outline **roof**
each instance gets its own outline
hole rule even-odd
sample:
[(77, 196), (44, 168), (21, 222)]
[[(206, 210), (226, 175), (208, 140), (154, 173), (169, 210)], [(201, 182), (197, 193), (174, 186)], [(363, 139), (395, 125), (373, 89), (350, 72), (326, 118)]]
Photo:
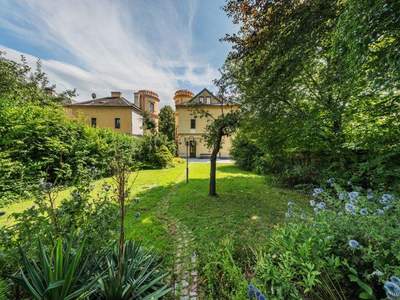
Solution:
[[(222, 100), (217, 97), (210, 91), (206, 88), (203, 88), (200, 92), (193, 96), (190, 100), (183, 104), (176, 104), (177, 107), (197, 105), (202, 106), (209, 106), (234, 105), (239, 105), (235, 103), (223, 103)], [(209, 103), (199, 102), (200, 95), (201, 96), (207, 96), (211, 97), (211, 103)]]
[(94, 107), (128, 107), (136, 110), (141, 111), (140, 108), (123, 97), (103, 97), (105, 98), (101, 98), (80, 102), (76, 102), (71, 104), (65, 105), (68, 106), (73, 106)]

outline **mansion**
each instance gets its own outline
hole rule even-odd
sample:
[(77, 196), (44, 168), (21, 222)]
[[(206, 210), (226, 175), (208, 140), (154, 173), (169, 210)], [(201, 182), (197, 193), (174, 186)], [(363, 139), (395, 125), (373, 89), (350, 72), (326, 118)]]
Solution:
[[(146, 90), (140, 90), (133, 93), (132, 101), (124, 97), (118, 92), (111, 92), (110, 97), (97, 98), (94, 96), (91, 100), (64, 105), (68, 117), (80, 119), (87, 123), (90, 127), (109, 128), (122, 133), (138, 136), (144, 135), (145, 130), (143, 127), (143, 115), (147, 114), (155, 124), (157, 129), (158, 125), (159, 105), (160, 100), (158, 94), (152, 91)], [(194, 111), (199, 109), (208, 113), (213, 116), (217, 116), (222, 113), (222, 109), (237, 109), (238, 105), (226, 107), (222, 106), (221, 101), (207, 89), (204, 89), (195, 95), (191, 91), (185, 90), (180, 90), (176, 91), (173, 99), (175, 103), (176, 139), (178, 150), (178, 155), (182, 157), (191, 156), (189, 157), (204, 158), (209, 157), (211, 152), (202, 140), (202, 136), (205, 132), (206, 126), (210, 120), (204, 117), (197, 117)], [(220, 157), (230, 157), (231, 138), (224, 138), (222, 147), (219, 153)]]

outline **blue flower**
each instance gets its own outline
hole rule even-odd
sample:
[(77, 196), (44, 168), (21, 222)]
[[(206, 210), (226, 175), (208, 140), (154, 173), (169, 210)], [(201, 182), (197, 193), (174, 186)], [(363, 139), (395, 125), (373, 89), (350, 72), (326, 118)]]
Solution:
[(349, 213), (353, 215), (355, 214), (355, 207), (354, 205), (350, 203), (346, 203), (345, 208), (345, 210)]
[(376, 215), (383, 215), (384, 214), (384, 210), (380, 209), (377, 209), (376, 211)]
[(374, 195), (372, 191), (372, 190), (369, 189), (367, 192), (367, 199), (369, 200), (373, 199)]
[(394, 283), (400, 287), (400, 278), (395, 276), (391, 276), (390, 279), (390, 281)]
[(391, 299), (398, 299), (400, 296), (400, 288), (398, 285), (391, 281), (386, 281), (384, 284), (384, 289), (388, 298)]
[(394, 198), (394, 196), (390, 194), (383, 194), (379, 202), (380, 202), (380, 203), (385, 205), (390, 203)]
[(318, 209), (323, 210), (326, 208), (326, 204), (323, 202), (319, 202), (316, 206)]
[(361, 247), (358, 241), (354, 240), (349, 240), (348, 243), (349, 247), (353, 249), (357, 249)]
[(312, 196), (315, 197), (316, 197), (324, 191), (322, 188), (315, 188), (313, 191), (313, 192)]
[(335, 178), (330, 178), (327, 180), (327, 184), (330, 186), (334, 186), (333, 185), (335, 181)]
[(310, 202), (310, 206), (312, 206), (312, 207), (316, 205), (314, 204), (316, 204), (314, 200), (310, 200), (309, 204)]
[(136, 220), (140, 218), (141, 215), (140, 212), (136, 212), (134, 216), (134, 217)]
[(346, 197), (347, 193), (343, 191), (341, 192), (339, 192), (338, 195), (339, 200), (343, 200), (342, 201), (346, 199)]
[(314, 209), (313, 209), (315, 213), (318, 213), (319, 211), (318, 207), (314, 207)]
[(350, 200), (350, 202), (354, 204), (356, 201), (359, 195), (359, 193), (355, 191), (351, 191), (353, 192), (348, 193), (348, 196)]
[(361, 209), (360, 210), (360, 214), (364, 216), (368, 214), (368, 209), (367, 208), (363, 208)]
[(370, 275), (379, 277), (384, 275), (384, 273), (379, 270), (376, 270)]

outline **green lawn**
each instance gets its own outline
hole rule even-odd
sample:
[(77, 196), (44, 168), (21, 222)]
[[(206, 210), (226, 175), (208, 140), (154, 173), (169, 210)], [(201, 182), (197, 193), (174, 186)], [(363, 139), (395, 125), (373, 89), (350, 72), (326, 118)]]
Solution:
[[(306, 204), (305, 196), (289, 190), (272, 187), (264, 177), (240, 170), (233, 165), (223, 164), (218, 165), (217, 182), (217, 190), (220, 197), (214, 198), (208, 196), (208, 187), (209, 165), (204, 163), (191, 163), (190, 168), (190, 181), (188, 185), (184, 181), (184, 173), (180, 175), (181, 182), (161, 184), (139, 193), (140, 200), (139, 204), (130, 206), (128, 210), (126, 228), (128, 238), (141, 240), (146, 244), (154, 247), (163, 253), (171, 253), (173, 242), (171, 235), (174, 219), (178, 219), (191, 229), (195, 237), (197, 246), (200, 251), (220, 240), (226, 236), (230, 236), (242, 243), (254, 243), (261, 242), (271, 227), (283, 220), (287, 207), (288, 200), (292, 200), (302, 206)], [(141, 217), (136, 220), (134, 216), (136, 212), (141, 212)], [(168, 198), (168, 205), (163, 202), (163, 198)], [(167, 172), (173, 172), (172, 168)]]
[[(169, 265), (173, 260), (174, 249), (176, 245), (176, 237), (174, 233), (176, 223), (184, 224), (193, 233), (195, 246), (200, 257), (205, 253), (210, 245), (214, 245), (227, 236), (245, 246), (253, 246), (257, 243), (261, 243), (275, 224), (282, 222), (287, 208), (287, 202), (291, 200), (305, 207), (306, 203), (305, 196), (290, 190), (278, 188), (271, 185), (265, 177), (240, 170), (231, 164), (219, 164), (217, 171), (217, 190), (220, 197), (208, 197), (208, 187), (209, 163), (190, 163), (190, 182), (185, 184), (185, 164), (180, 164), (172, 168), (160, 170), (144, 170), (140, 172), (132, 187), (131, 196), (139, 198), (138, 203), (128, 202), (126, 221), (126, 238), (140, 240), (146, 245), (153, 248), (165, 257)], [(20, 211), (31, 206), (33, 201), (24, 201), (5, 208), (7, 215), (0, 217), (0, 226), (12, 224), (12, 219), (6, 218), (13, 212)], [(104, 182), (110, 182), (109, 178), (96, 181), (94, 194)], [(68, 196), (70, 189), (66, 189), (59, 194), (58, 201)], [(140, 213), (139, 219), (136, 213)]]

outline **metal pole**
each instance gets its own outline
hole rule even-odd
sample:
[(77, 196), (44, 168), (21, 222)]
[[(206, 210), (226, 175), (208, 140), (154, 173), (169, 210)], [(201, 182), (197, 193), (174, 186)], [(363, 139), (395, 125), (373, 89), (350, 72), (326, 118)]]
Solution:
[(190, 142), (186, 141), (186, 183), (189, 183), (189, 161), (188, 163), (189, 155), (189, 143)]

